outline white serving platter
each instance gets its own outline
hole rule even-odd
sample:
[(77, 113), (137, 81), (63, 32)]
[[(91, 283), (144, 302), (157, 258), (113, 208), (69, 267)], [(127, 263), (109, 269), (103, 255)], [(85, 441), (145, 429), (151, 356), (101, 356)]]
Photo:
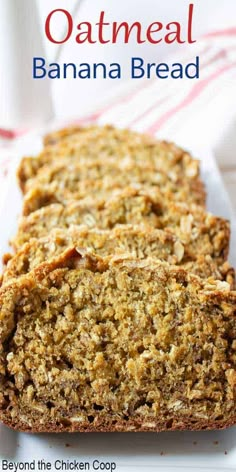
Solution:
[[(236, 471), (236, 427), (223, 431), (201, 432), (136, 433), (113, 433), (45, 435), (30, 435), (14, 432), (0, 424), (0, 470), (18, 470), (11, 467), (11, 461), (17, 464), (19, 470), (40, 470), (37, 460), (43, 460), (51, 464), (51, 470), (109, 470), (109, 463), (116, 463), (116, 471), (142, 471), (175, 472), (179, 471), (202, 472), (217, 472)], [(41, 148), (41, 139), (39, 134), (30, 134), (17, 142), (13, 154), (12, 166), (0, 204), (0, 220), (1, 224), (0, 239), (0, 257), (9, 250), (8, 240), (15, 234), (21, 209), (21, 195), (17, 185), (15, 175), (17, 166), (22, 156), (36, 154)], [(202, 161), (202, 176), (207, 188), (208, 198), (208, 210), (215, 214), (230, 219), (232, 231), (230, 258), (231, 264), (236, 268), (236, 222), (232, 207), (212, 153), (208, 150), (202, 150), (190, 149), (190, 151)], [(67, 461), (73, 462), (75, 460), (84, 463), (84, 469), (60, 467), (64, 464), (55, 461)], [(105, 469), (99, 468), (99, 462), (108, 464)]]

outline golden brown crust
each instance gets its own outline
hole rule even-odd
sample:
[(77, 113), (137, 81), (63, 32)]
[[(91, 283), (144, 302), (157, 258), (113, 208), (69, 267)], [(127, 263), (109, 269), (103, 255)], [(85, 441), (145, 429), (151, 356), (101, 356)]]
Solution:
[(74, 136), (77, 136), (85, 131), (86, 128), (81, 126), (73, 125), (75, 126), (71, 126), (51, 132), (46, 134), (43, 139), (43, 143), (45, 147), (48, 146), (52, 145), (57, 144), (63, 140), (66, 139), (70, 138)]
[(25, 186), (27, 181), (35, 176), (39, 168), (39, 164), (38, 160), (34, 157), (27, 156), (22, 158), (19, 166), (17, 172), (17, 177), (20, 188), (23, 194), (25, 190)]
[(236, 386), (236, 336), (235, 325), (236, 292), (230, 291), (226, 283), (204, 281), (182, 269), (171, 266), (166, 263), (150, 259), (138, 261), (131, 258), (113, 257), (101, 258), (87, 255), (83, 257), (75, 248), (71, 248), (52, 262), (43, 264), (29, 274), (3, 287), (0, 292), (0, 340), (2, 347), (0, 354), (0, 420), (14, 428), (30, 432), (95, 431), (154, 431), (182, 429), (221, 429), (235, 424), (236, 418), (235, 402)]
[[(107, 433), (120, 432), (124, 433), (147, 432), (185, 431), (192, 431), (223, 430), (236, 425), (236, 416), (223, 419), (219, 422), (217, 418), (213, 421), (205, 420), (197, 420), (194, 417), (185, 419), (181, 417), (175, 417), (173, 414), (171, 420), (159, 419), (154, 422), (152, 417), (145, 425), (142, 417), (138, 417), (133, 420), (128, 419), (124, 420), (113, 418), (110, 419), (106, 418), (94, 425), (92, 425), (88, 420), (87, 424), (68, 424), (66, 420), (59, 423), (52, 422), (45, 424), (36, 424), (33, 428), (20, 421), (12, 422), (12, 418), (4, 418), (3, 421), (5, 425), (14, 430), (26, 433), (74, 433), (78, 432), (85, 433)], [(163, 417), (168, 416), (163, 411)]]

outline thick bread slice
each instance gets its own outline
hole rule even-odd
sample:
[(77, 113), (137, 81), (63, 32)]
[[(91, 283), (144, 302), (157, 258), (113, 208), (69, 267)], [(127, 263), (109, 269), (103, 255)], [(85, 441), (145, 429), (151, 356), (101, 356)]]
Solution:
[(225, 283), (205, 281), (169, 264), (148, 259), (144, 261), (115, 258), (82, 257), (73, 247), (51, 263), (44, 263), (34, 271), (5, 286), (0, 292), (0, 420), (14, 429), (31, 432), (200, 430), (225, 428), (236, 424), (236, 293), (227, 289)]
[(128, 254), (137, 259), (144, 259), (150, 257), (166, 261), (173, 265), (178, 265), (201, 277), (206, 278), (211, 277), (217, 280), (227, 281), (233, 289), (235, 285), (235, 273), (233, 268), (229, 266), (228, 261), (219, 267), (211, 256), (199, 253), (194, 255), (188, 253), (188, 245), (185, 246), (177, 237), (166, 231), (149, 228), (144, 228), (139, 226), (124, 225), (110, 230), (101, 230), (84, 226), (72, 226), (67, 229), (55, 229), (51, 231), (49, 235), (41, 239), (33, 238), (20, 249), (15, 256), (7, 255), (5, 257), (6, 266), (3, 275), (3, 284), (14, 278), (26, 274), (43, 262), (48, 261), (64, 252), (69, 247), (73, 245), (79, 248), (83, 248), (100, 256)]
[(12, 243), (15, 249), (19, 250), (23, 244), (31, 238), (40, 238), (47, 235), (54, 228), (67, 228), (71, 225), (85, 224), (91, 228), (96, 227), (103, 229), (112, 229), (118, 225), (129, 224), (138, 224), (151, 226), (158, 229), (166, 229), (178, 237), (187, 247), (188, 252), (193, 259), (199, 254), (209, 255), (221, 265), (227, 259), (229, 247), (230, 227), (227, 221), (207, 213), (200, 207), (194, 205), (190, 206), (163, 200), (158, 193), (145, 193), (132, 188), (128, 188), (107, 201), (87, 201), (73, 202), (65, 206), (57, 204), (53, 204), (32, 213), (28, 216), (21, 219), (18, 232)]
[(155, 192), (161, 199), (179, 202), (187, 202), (190, 204), (198, 204), (205, 208), (205, 193), (202, 186), (189, 185), (189, 183), (181, 180), (177, 183), (171, 182), (164, 178), (158, 183), (154, 183), (155, 179), (152, 179), (152, 175), (140, 169), (139, 175), (135, 171), (135, 175), (127, 174), (122, 174), (113, 177), (109, 174), (102, 179), (92, 180), (83, 180), (69, 184), (62, 181), (55, 181), (49, 184), (38, 184), (34, 186), (26, 194), (23, 201), (23, 215), (26, 216), (35, 211), (45, 206), (55, 203), (59, 203), (66, 205), (72, 200), (78, 201), (90, 197), (100, 199), (108, 199), (115, 195), (129, 186), (139, 190), (144, 190), (151, 193)]
[[(100, 160), (84, 164), (70, 163), (63, 159), (62, 162), (52, 164), (41, 168), (36, 177), (28, 181), (25, 188), (30, 193), (25, 197), (24, 214), (29, 214), (30, 212), (40, 208), (40, 203), (44, 200), (46, 205), (48, 195), (48, 201), (51, 201), (53, 195), (57, 198), (57, 202), (74, 198), (75, 200), (84, 198), (88, 195), (95, 195), (98, 197), (104, 197), (110, 194), (116, 189), (121, 189), (131, 185), (136, 185), (152, 187), (159, 189), (166, 198), (172, 198), (178, 201), (186, 201), (204, 206), (205, 204), (205, 193), (204, 186), (200, 179), (188, 179), (181, 177), (173, 179), (163, 172), (157, 171), (151, 167), (133, 165), (125, 165), (121, 162), (117, 163), (105, 163)], [(45, 198), (38, 198), (39, 194), (45, 194)]]
[(130, 161), (126, 158), (114, 161), (108, 160), (105, 161), (99, 158), (96, 160), (91, 160), (81, 163), (74, 160), (70, 161), (65, 157), (41, 167), (35, 177), (27, 181), (25, 189), (27, 191), (39, 183), (45, 184), (49, 184), (55, 181), (61, 182), (65, 187), (75, 192), (79, 182), (83, 180), (95, 180), (104, 178), (108, 176), (115, 178), (121, 175), (124, 177), (128, 175), (134, 182), (142, 183), (143, 180), (149, 182), (149, 185), (176, 185), (182, 181), (186, 181), (191, 188), (192, 184), (193, 190), (198, 187), (203, 189), (203, 183), (200, 178), (196, 179), (186, 178), (186, 176), (174, 175), (166, 173), (152, 165), (144, 162), (142, 164)]
[(141, 166), (152, 166), (158, 171), (166, 173), (174, 180), (180, 178), (186, 178), (190, 180), (199, 179), (200, 171), (200, 166), (198, 161), (193, 159), (187, 152), (173, 144), (162, 141), (156, 141), (153, 137), (145, 135), (128, 130), (120, 130), (110, 126), (99, 127), (98, 125), (81, 129), (76, 133), (65, 130), (58, 133), (64, 135), (64, 139), (60, 140), (52, 145), (45, 148), (37, 158), (31, 157), (24, 158), (21, 163), (19, 168), (18, 175), (20, 185), (23, 191), (27, 181), (37, 175), (40, 168), (46, 164), (67, 158), (69, 162), (74, 161), (78, 163), (85, 163), (89, 160), (97, 160), (98, 158), (104, 162), (107, 161), (116, 163), (125, 160), (127, 164), (137, 164)]

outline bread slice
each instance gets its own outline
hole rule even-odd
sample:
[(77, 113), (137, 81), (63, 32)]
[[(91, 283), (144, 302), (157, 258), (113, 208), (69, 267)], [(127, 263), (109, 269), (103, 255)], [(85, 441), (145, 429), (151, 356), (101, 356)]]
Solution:
[(197, 254), (209, 255), (216, 260), (219, 265), (223, 264), (228, 255), (230, 232), (229, 222), (205, 212), (202, 208), (195, 205), (189, 206), (166, 201), (161, 198), (159, 193), (145, 193), (132, 188), (128, 188), (106, 201), (92, 200), (76, 202), (72, 202), (66, 206), (53, 204), (32, 213), (28, 216), (21, 219), (17, 235), (12, 242), (13, 247), (17, 250), (32, 238), (40, 238), (46, 236), (54, 228), (68, 228), (72, 225), (86, 225), (92, 228), (97, 227), (101, 229), (111, 229), (119, 225), (128, 224), (138, 224), (151, 226), (158, 229), (166, 229), (180, 239), (187, 248), (188, 254), (194, 259)]
[[(25, 196), (23, 202), (23, 215), (27, 216), (34, 211), (39, 209), (52, 203), (61, 203), (66, 206), (72, 200), (80, 201), (88, 196), (99, 199), (108, 199), (123, 189), (132, 185), (133, 188), (147, 191), (155, 192), (164, 200), (171, 200), (179, 202), (184, 202), (188, 201), (189, 204), (196, 204), (205, 207), (205, 192), (201, 184), (191, 185), (188, 182), (181, 180), (175, 183), (158, 174), (158, 177), (151, 172), (136, 168), (133, 173), (121, 173), (115, 176), (108, 174), (101, 179), (79, 180), (74, 178), (74, 174), (72, 174), (72, 178), (70, 182), (66, 180), (66, 171), (65, 174), (65, 179), (61, 181), (57, 180), (48, 184), (37, 184), (33, 186)], [(70, 171), (68, 168), (68, 176), (70, 176)]]
[[(200, 167), (199, 162), (191, 157), (190, 154), (173, 144), (162, 141), (156, 141), (153, 137), (145, 135), (128, 130), (120, 130), (111, 126), (99, 127), (98, 125), (85, 128), (79, 128), (78, 133), (68, 130), (62, 130), (56, 136), (62, 135), (65, 137), (57, 141), (52, 145), (46, 147), (37, 158), (31, 157), (27, 157), (22, 160), (18, 172), (19, 183), (24, 192), (27, 181), (37, 175), (40, 168), (48, 164), (67, 158), (68, 162), (85, 163), (89, 160), (93, 160), (97, 161), (98, 157), (102, 162), (108, 161), (117, 163), (125, 160), (126, 165), (152, 166), (158, 171), (168, 174), (172, 180), (178, 180), (178, 178), (185, 178), (191, 180), (199, 179), (200, 171)], [(55, 141), (55, 134), (53, 138), (46, 138), (47, 143), (51, 140)]]
[(15, 256), (5, 255), (6, 266), (3, 276), (3, 284), (12, 279), (28, 273), (43, 262), (48, 261), (61, 254), (67, 249), (73, 245), (79, 249), (84, 248), (88, 251), (101, 256), (129, 254), (133, 257), (141, 260), (149, 257), (166, 261), (172, 264), (178, 265), (201, 277), (205, 278), (212, 277), (216, 280), (227, 281), (233, 289), (235, 285), (235, 276), (234, 269), (226, 262), (219, 268), (214, 259), (207, 255), (195, 254), (193, 260), (193, 255), (188, 253), (188, 246), (185, 247), (178, 238), (166, 231), (149, 228), (144, 228), (140, 226), (125, 225), (109, 230), (99, 230), (95, 228), (90, 229), (85, 226), (72, 226), (67, 229), (53, 229), (48, 236), (40, 239), (34, 238), (27, 243), (19, 250)]
[(14, 429), (28, 432), (129, 431), (203, 430), (225, 428), (236, 424), (236, 292), (231, 292), (225, 282), (214, 282), (210, 283), (166, 263), (149, 259), (139, 261), (120, 257), (114, 258), (83, 257), (72, 248), (51, 263), (44, 263), (28, 275), (24, 276), (2, 288), (0, 294), (0, 420)]
[(72, 163), (65, 159), (61, 159), (59, 163), (55, 163), (42, 167), (35, 178), (29, 180), (26, 184), (25, 189), (33, 191), (43, 185), (46, 187), (46, 192), (50, 193), (48, 186), (52, 185), (51, 190), (54, 194), (58, 194), (63, 196), (63, 192), (67, 192), (75, 195), (75, 199), (80, 199), (92, 194), (99, 195), (105, 193), (111, 193), (114, 188), (123, 188), (129, 185), (137, 184), (143, 186), (153, 186), (160, 189), (164, 195), (168, 195), (179, 201), (187, 201), (204, 206), (206, 197), (203, 182), (199, 179), (188, 179), (181, 177), (172, 177), (149, 166), (132, 164), (104, 162), (100, 159), (94, 162), (88, 162), (84, 164)]

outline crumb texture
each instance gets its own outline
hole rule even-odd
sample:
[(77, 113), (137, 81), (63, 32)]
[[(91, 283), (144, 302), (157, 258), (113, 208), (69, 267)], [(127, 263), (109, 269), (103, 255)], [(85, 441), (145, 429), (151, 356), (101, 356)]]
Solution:
[(180, 239), (184, 244), (188, 244), (188, 250), (194, 254), (203, 253), (214, 257), (222, 264), (228, 256), (230, 234), (229, 223), (225, 220), (206, 213), (200, 206), (183, 204), (161, 199), (159, 192), (143, 191), (128, 188), (107, 200), (72, 201), (69, 205), (55, 204), (49, 205), (34, 212), (21, 220), (17, 237), (13, 240), (13, 244), (17, 250), (32, 237), (44, 237), (54, 228), (68, 228), (72, 225), (86, 225), (91, 228), (96, 227), (102, 229), (111, 229), (120, 225), (127, 224), (150, 226), (159, 229), (166, 229)]
[(41, 154), (35, 158), (27, 157), (23, 159), (20, 165), (18, 173), (19, 182), (21, 187), (24, 191), (28, 180), (35, 177), (43, 166), (53, 163), (58, 163), (58, 160), (67, 158), (69, 163), (78, 162), (85, 164), (89, 161), (95, 161), (99, 158), (102, 162), (117, 163), (124, 166), (152, 166), (157, 172), (161, 172), (167, 175), (173, 180), (184, 177), (189, 180), (195, 181), (199, 181), (200, 171), (199, 162), (191, 157), (187, 152), (181, 149), (174, 144), (161, 141), (157, 141), (150, 136), (145, 135), (128, 130), (122, 130), (109, 126), (102, 127), (94, 126), (70, 130), (60, 131), (45, 140), (45, 146)]
[(213, 424), (219, 428), (235, 421), (235, 307), (236, 293), (228, 290), (218, 282), (210, 284), (168, 264), (154, 261), (116, 260), (63, 255), (54, 265), (46, 264), (31, 274), (21, 278), (1, 293), (1, 308), (0, 331), (5, 347), (2, 351), (0, 368), (4, 379), (1, 394), (1, 417), (12, 424), (20, 423), (22, 429), (42, 431), (47, 423), (69, 431), (78, 429), (99, 430), (99, 425), (113, 420), (117, 430), (126, 430), (126, 426), (146, 430), (171, 429), (173, 424), (184, 425), (188, 424), (192, 429)]
[(67, 229), (55, 229), (50, 232), (48, 236), (40, 239), (32, 238), (29, 243), (25, 243), (22, 248), (14, 257), (6, 258), (6, 267), (3, 276), (2, 283), (27, 273), (38, 266), (38, 265), (63, 253), (68, 247), (76, 245), (76, 247), (101, 256), (129, 254), (140, 260), (149, 257), (166, 261), (171, 264), (180, 266), (203, 278), (213, 277), (212, 278), (228, 282), (233, 289), (235, 282), (234, 269), (226, 262), (220, 265), (208, 254), (204, 254), (204, 247), (195, 254), (189, 250), (188, 245), (184, 243), (174, 235), (167, 231), (155, 229), (151, 227), (144, 228), (140, 226), (125, 225), (121, 225), (110, 230), (101, 230), (84, 226), (72, 226)]

